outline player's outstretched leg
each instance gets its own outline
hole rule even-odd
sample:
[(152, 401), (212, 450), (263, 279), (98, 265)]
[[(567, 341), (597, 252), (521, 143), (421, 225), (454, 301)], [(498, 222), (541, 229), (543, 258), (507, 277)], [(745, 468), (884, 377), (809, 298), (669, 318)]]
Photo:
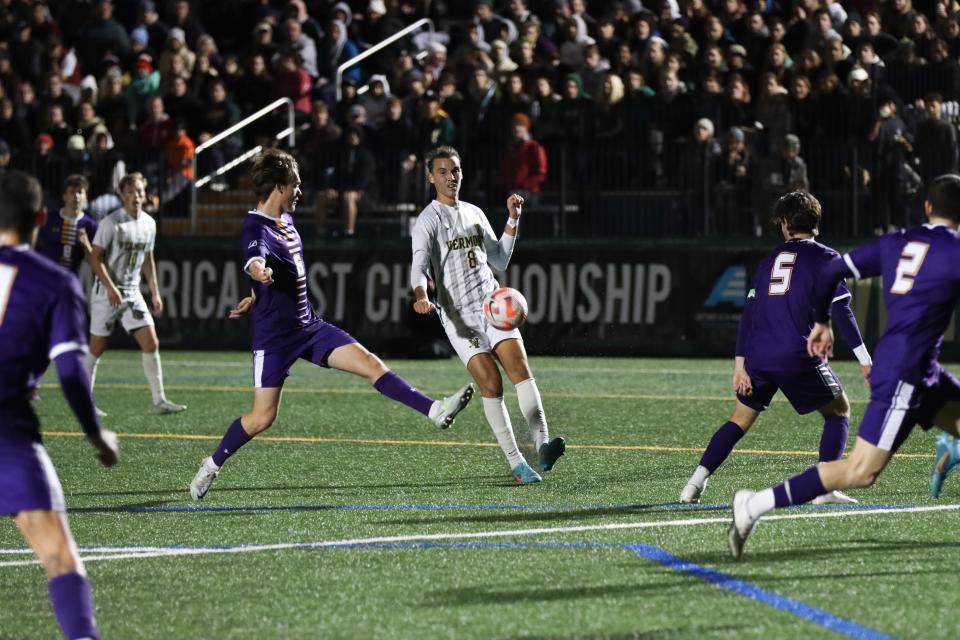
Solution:
[(458, 414), (465, 408), (472, 398), (474, 394), (473, 384), (469, 383), (462, 387), (455, 393), (432, 405), (430, 412), (428, 416), (440, 429), (448, 429), (454, 422)]
[(486, 418), (509, 464), (512, 474), (519, 484), (529, 484), (541, 482), (542, 478), (537, 472), (533, 470), (523, 457), (517, 444), (503, 397), (483, 398), (483, 407)]
[(728, 457), (745, 432), (738, 424), (732, 421), (728, 421), (715, 432), (703, 453), (699, 464), (682, 490), (679, 499), (682, 504), (698, 503), (703, 491), (707, 486), (709, 477), (717, 470)]
[(538, 454), (538, 465), (541, 473), (550, 471), (559, 459), (565, 452), (566, 446), (565, 439), (561, 437), (550, 438), (549, 431), (538, 388), (535, 379), (531, 377), (520, 382), (515, 385), (520, 409), (526, 420)]
[[(841, 459), (847, 443), (849, 426), (849, 419), (847, 415), (827, 415), (825, 419), (819, 447), (819, 461), (826, 462)], [(817, 505), (826, 504), (857, 504), (857, 500), (840, 491), (831, 491), (815, 498), (810, 502)]]
[(932, 497), (938, 498), (942, 490), (943, 482), (950, 473), (960, 465), (960, 440), (943, 431), (937, 441), (934, 462), (931, 472), (931, 480), (930, 489)]

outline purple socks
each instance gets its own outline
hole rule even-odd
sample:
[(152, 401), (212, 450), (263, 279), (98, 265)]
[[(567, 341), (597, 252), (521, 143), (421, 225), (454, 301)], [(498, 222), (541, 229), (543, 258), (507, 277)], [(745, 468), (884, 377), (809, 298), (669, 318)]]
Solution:
[(71, 640), (81, 638), (99, 638), (94, 616), (91, 590), (86, 577), (74, 572), (55, 577), (48, 582), (49, 594), (56, 618), (66, 638)]
[(699, 464), (705, 468), (712, 474), (722, 464), (745, 433), (736, 423), (728, 421), (715, 432), (702, 456)]
[(377, 380), (373, 386), (378, 392), (391, 399), (404, 404), (428, 417), (434, 400), (425, 395), (411, 385), (393, 371), (388, 371)]
[(819, 446), (819, 461), (824, 462), (839, 460), (843, 455), (848, 437), (848, 427), (849, 421), (847, 416), (831, 416), (825, 418), (823, 430)]
[(241, 423), (241, 419), (237, 418), (230, 426), (224, 435), (216, 450), (212, 455), (213, 462), (219, 467), (240, 448), (253, 438), (244, 431)]
[(782, 483), (773, 487), (776, 508), (806, 503), (821, 495), (826, 493), (819, 474), (818, 468), (814, 466)]

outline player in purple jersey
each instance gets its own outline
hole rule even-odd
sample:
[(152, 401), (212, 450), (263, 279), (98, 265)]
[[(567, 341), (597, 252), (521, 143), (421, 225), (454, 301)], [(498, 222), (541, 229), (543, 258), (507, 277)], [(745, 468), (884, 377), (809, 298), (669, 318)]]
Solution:
[(825, 360), (832, 355), (833, 337), (829, 324), (829, 298), (837, 283), (846, 277), (864, 278), (881, 275), (888, 321), (875, 349), (875, 363), (870, 379), (871, 399), (864, 413), (854, 449), (846, 459), (820, 463), (776, 486), (759, 492), (737, 491), (733, 500), (733, 520), (728, 533), (728, 545), (733, 558), (741, 558), (745, 542), (762, 516), (773, 509), (808, 502), (827, 491), (871, 486), (917, 423), (925, 430), (935, 426), (956, 437), (960, 428), (960, 382), (940, 365), (938, 357), (944, 334), (960, 296), (960, 192), (960, 175), (943, 175), (930, 182), (925, 203), (927, 223), (919, 227), (893, 232), (833, 260), (821, 270), (815, 303), (816, 324), (808, 339), (808, 352)]
[(99, 638), (94, 616), (91, 590), (67, 523), (62, 487), (41, 440), (39, 420), (30, 406), (30, 390), (51, 361), (55, 361), (64, 395), (103, 464), (109, 467), (117, 462), (116, 434), (101, 428), (96, 415), (83, 356), (86, 349), (86, 317), (84, 300), (77, 277), (30, 249), (42, 220), (40, 187), (36, 179), (15, 170), (0, 177), (0, 514), (11, 516), (47, 573), (49, 594), (57, 620), (67, 639)]
[[(736, 403), (732, 416), (712, 437), (696, 469), (681, 492), (680, 503), (698, 503), (709, 478), (727, 458), (741, 438), (752, 426), (780, 389), (801, 416), (816, 410), (825, 418), (819, 448), (819, 461), (833, 461), (842, 457), (847, 441), (850, 406), (839, 379), (828, 365), (807, 353), (806, 340), (814, 324), (813, 304), (820, 269), (839, 255), (835, 251), (816, 241), (822, 213), (819, 201), (807, 192), (795, 191), (780, 198), (774, 206), (774, 220), (781, 228), (785, 242), (777, 246), (758, 266), (739, 325), (733, 380)], [(836, 285), (831, 301), (833, 316), (844, 339), (852, 348), (868, 381), (872, 363), (849, 305), (851, 294), (842, 281)], [(857, 501), (835, 490), (816, 499), (820, 502), (852, 503)]]
[(40, 228), (36, 251), (76, 273), (91, 250), (91, 239), (95, 237), (97, 226), (96, 220), (84, 214), (83, 210), (87, 202), (88, 182), (83, 175), (74, 174), (67, 177), (64, 185), (63, 196), (64, 207), (57, 213), (47, 216), (46, 223)]
[(267, 150), (254, 161), (251, 172), (255, 192), (259, 199), (257, 207), (246, 214), (242, 232), (245, 271), (252, 279), (252, 296), (243, 299), (230, 315), (233, 319), (252, 313), (254, 405), (252, 410), (232, 423), (211, 456), (204, 459), (190, 486), (191, 497), (196, 500), (202, 499), (227, 459), (255, 436), (272, 425), (278, 414), (284, 381), (292, 365), (300, 358), (321, 366), (356, 374), (366, 379), (382, 394), (422, 413), (442, 429), (450, 427), (458, 413), (463, 410), (473, 395), (473, 385), (466, 384), (456, 394), (437, 402), (414, 388), (344, 331), (317, 316), (307, 297), (307, 270), (302, 251), (303, 247), (291, 215), (301, 194), (298, 165), (290, 154), (277, 150)]

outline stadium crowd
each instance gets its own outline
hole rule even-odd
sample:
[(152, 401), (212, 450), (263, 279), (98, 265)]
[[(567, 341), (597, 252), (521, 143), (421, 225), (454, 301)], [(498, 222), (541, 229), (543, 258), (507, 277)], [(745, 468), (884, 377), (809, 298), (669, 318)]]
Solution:
[[(311, 0), (2, 0), (0, 15), (0, 172), (13, 165), (40, 177), (49, 202), (57, 200), (66, 174), (86, 174), (95, 213), (115, 208), (117, 180), (126, 172), (137, 169), (149, 177), (154, 201), (169, 204), (164, 214), (183, 213), (195, 147), (279, 96), (292, 99), (298, 128), (296, 152), (322, 227), (340, 206), (348, 234), (365, 203), (417, 201), (423, 153), (439, 144), (454, 144), (465, 155), (465, 191), (523, 191), (535, 207), (537, 193), (567, 180), (569, 190), (680, 190), (691, 207), (706, 206), (736, 217), (740, 210), (762, 210), (771, 199), (793, 188), (858, 190), (876, 202), (872, 228), (907, 223), (910, 202), (932, 176), (957, 171), (956, 101), (960, 96), (960, 5), (949, 0), (860, 0), (843, 4), (829, 0), (591, 0)], [(338, 65), (423, 17), (434, 20), (434, 37), (421, 32), (348, 69), (335, 87)], [(204, 175), (277, 130), (264, 123), (201, 155)]]

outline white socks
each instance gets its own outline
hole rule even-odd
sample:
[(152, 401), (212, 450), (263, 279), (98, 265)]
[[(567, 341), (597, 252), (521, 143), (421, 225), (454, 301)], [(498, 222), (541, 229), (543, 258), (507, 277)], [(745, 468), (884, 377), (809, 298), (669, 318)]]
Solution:
[(535, 443), (538, 452), (540, 447), (549, 440), (548, 426), (546, 421), (538, 388), (534, 379), (530, 378), (515, 385), (520, 408), (529, 426), (531, 437)]
[(698, 465), (692, 476), (688, 481), (688, 483), (697, 487), (703, 489), (707, 480), (710, 475), (710, 473), (704, 466)]
[(436, 399), (431, 406), (428, 414), (428, 418), (432, 420), (438, 416), (442, 409), (442, 403)]
[(144, 373), (150, 387), (153, 398), (153, 402), (155, 405), (165, 399), (163, 386), (162, 373), (159, 351), (158, 350), (151, 353), (142, 352), (142, 361)]
[(511, 469), (525, 461), (517, 446), (506, 406), (502, 396), (497, 398), (482, 398), (485, 416), (503, 452), (507, 459)]
[(746, 505), (748, 513), (752, 518), (758, 518), (775, 508), (775, 496), (772, 488), (768, 488), (754, 494), (749, 500)]
[(98, 366), (101, 359), (100, 357), (96, 357), (89, 353), (85, 353), (85, 366), (89, 374), (91, 389), (92, 390), (94, 386)]

